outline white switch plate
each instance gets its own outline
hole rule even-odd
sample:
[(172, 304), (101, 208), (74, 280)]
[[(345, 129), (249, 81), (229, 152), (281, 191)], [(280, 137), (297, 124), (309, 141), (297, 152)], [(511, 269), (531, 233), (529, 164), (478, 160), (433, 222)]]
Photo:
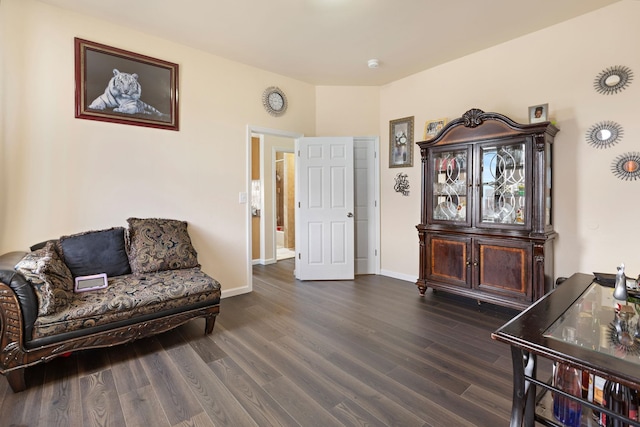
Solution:
[(245, 192), (240, 192), (239, 195), (239, 203), (242, 204), (246, 204), (247, 202), (247, 193)]

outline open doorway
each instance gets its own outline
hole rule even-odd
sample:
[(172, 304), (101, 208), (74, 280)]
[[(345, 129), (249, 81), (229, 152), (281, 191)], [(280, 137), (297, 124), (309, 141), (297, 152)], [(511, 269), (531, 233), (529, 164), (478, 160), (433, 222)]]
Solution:
[[(248, 125), (247, 130), (247, 182), (245, 198), (255, 190), (252, 173), (253, 158), (259, 158), (260, 169), (258, 173), (260, 177), (259, 193), (262, 207), (257, 217), (251, 203), (247, 203), (246, 215), (247, 221), (247, 260), (246, 279), (248, 291), (253, 291), (253, 264), (268, 264), (276, 262), (276, 222), (274, 205), (276, 200), (270, 182), (274, 179), (275, 151), (294, 152), (296, 139), (304, 137), (303, 134)], [(379, 229), (380, 225), (379, 186), (379, 139), (375, 137), (355, 137), (354, 142), (355, 158), (356, 210), (356, 243), (355, 247), (356, 265), (356, 274), (380, 274), (380, 250)], [(259, 247), (258, 255), (254, 259), (253, 252), (253, 241), (256, 234)], [(252, 136), (259, 139), (258, 149), (252, 150)]]
[[(290, 132), (251, 126), (247, 126), (247, 196), (251, 198), (251, 203), (247, 203), (247, 224), (248, 232), (247, 250), (249, 262), (247, 268), (247, 281), (249, 290), (252, 290), (252, 271), (253, 265), (265, 265), (277, 262), (276, 245), (276, 199), (274, 185), (276, 178), (275, 168), (276, 152), (293, 153), (295, 146), (295, 140), (304, 135)], [(295, 247), (292, 243), (291, 248)]]
[(275, 227), (276, 261), (293, 258), (295, 255), (295, 156), (293, 150), (280, 150), (276, 148), (274, 151), (274, 167), (275, 179), (273, 179), (275, 200), (275, 218), (276, 222)]

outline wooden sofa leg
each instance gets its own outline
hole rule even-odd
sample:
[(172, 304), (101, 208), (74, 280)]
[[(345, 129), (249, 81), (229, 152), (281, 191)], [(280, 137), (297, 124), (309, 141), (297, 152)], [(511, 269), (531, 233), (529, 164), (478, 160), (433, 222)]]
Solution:
[(25, 368), (14, 370), (8, 373), (6, 376), (9, 384), (14, 393), (17, 392), (24, 391), (26, 388), (25, 376), (24, 374)]
[(205, 335), (211, 334), (213, 330), (216, 318), (216, 316), (211, 316), (206, 318), (205, 333)]

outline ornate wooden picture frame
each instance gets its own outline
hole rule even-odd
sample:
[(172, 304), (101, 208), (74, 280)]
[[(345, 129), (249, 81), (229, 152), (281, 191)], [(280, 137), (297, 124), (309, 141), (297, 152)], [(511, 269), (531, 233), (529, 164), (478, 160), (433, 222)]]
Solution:
[(413, 164), (413, 153), (414, 137), (413, 133), (414, 125), (414, 116), (389, 121), (390, 122), (389, 139), (389, 168), (400, 167), (411, 167)]
[(178, 86), (178, 64), (150, 57), (78, 38), (75, 38), (75, 118), (102, 121), (179, 131)]

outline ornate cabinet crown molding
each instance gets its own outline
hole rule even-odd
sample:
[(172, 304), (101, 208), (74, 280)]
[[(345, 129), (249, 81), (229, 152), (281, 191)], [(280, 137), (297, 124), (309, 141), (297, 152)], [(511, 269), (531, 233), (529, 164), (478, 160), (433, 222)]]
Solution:
[(467, 127), (474, 128), (482, 124), (483, 120), (482, 115), (485, 113), (482, 110), (475, 108), (469, 110), (463, 114), (464, 126)]

